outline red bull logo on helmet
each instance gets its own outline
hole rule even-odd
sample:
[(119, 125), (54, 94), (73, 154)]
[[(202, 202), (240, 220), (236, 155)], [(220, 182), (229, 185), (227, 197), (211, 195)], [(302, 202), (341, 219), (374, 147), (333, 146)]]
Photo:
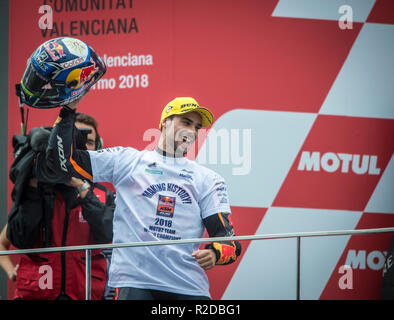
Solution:
[(76, 81), (76, 85), (72, 87), (75, 89), (79, 89), (80, 88), (87, 82), (91, 79), (98, 69), (98, 67), (97, 69), (94, 63), (93, 64), (87, 67), (83, 68), (78, 68), (70, 72), (70, 73), (67, 77), (66, 82), (68, 83), (74, 81)]

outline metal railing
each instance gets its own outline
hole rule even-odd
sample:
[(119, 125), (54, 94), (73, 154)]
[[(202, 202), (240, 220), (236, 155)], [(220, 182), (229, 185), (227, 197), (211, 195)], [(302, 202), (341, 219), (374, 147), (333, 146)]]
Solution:
[(315, 232), (282, 233), (278, 234), (264, 234), (226, 237), (204, 238), (199, 238), (175, 240), (136, 242), (108, 244), (84, 245), (75, 246), (57, 247), (39, 248), (16, 250), (0, 251), (0, 256), (5, 255), (31, 254), (38, 253), (64, 252), (69, 251), (78, 251), (85, 250), (86, 266), (85, 275), (86, 281), (85, 286), (86, 290), (85, 299), (90, 301), (91, 295), (91, 250), (100, 249), (106, 249), (132, 247), (169, 245), (176, 244), (199, 243), (214, 242), (252, 240), (277, 239), (290, 238), (296, 238), (297, 240), (296, 248), (297, 252), (296, 277), (296, 299), (300, 301), (300, 289), (301, 243), (301, 238), (308, 237), (336, 236), (345, 235), (359, 235), (383, 233), (394, 233), (394, 227), (388, 228), (376, 228), (370, 229), (348, 230), (321, 231)]

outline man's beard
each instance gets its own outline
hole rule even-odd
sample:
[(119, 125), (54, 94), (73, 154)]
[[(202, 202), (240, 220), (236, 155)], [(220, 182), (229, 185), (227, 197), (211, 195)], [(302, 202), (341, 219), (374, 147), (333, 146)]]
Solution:
[(169, 152), (173, 153), (177, 157), (185, 155), (194, 142), (195, 138), (193, 134), (187, 131), (181, 130), (180, 131), (179, 130), (175, 136), (176, 137), (167, 137), (166, 146), (167, 152)]

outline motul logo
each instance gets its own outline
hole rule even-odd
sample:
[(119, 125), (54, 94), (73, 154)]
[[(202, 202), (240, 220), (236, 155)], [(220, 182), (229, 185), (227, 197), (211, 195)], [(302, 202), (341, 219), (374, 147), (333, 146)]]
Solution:
[(345, 264), (349, 266), (353, 269), (365, 270), (367, 265), (370, 269), (374, 270), (378, 270), (382, 269), (385, 263), (385, 258), (387, 254), (387, 251), (382, 252), (377, 250), (372, 251), (367, 254), (366, 250), (349, 250), (347, 256)]
[(348, 173), (350, 169), (356, 174), (362, 175), (360, 174), (379, 175), (381, 170), (381, 169), (377, 167), (377, 155), (366, 155), (354, 154), (338, 153), (328, 152), (321, 155), (320, 152), (315, 152), (303, 151), (297, 169), (300, 171), (319, 171), (323, 170), (331, 173), (339, 170), (343, 173)]

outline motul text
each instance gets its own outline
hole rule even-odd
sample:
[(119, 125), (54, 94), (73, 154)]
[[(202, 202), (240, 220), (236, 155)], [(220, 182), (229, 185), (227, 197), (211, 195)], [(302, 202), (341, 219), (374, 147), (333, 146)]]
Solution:
[(341, 173), (348, 173), (351, 167), (352, 172), (359, 175), (364, 174), (375, 175), (379, 175), (381, 170), (377, 165), (378, 157), (375, 155), (366, 155), (354, 154), (340, 153), (328, 152), (321, 155), (320, 152), (315, 152), (303, 151), (297, 169), (300, 171), (319, 171), (323, 170), (330, 173), (335, 172), (340, 169)]

